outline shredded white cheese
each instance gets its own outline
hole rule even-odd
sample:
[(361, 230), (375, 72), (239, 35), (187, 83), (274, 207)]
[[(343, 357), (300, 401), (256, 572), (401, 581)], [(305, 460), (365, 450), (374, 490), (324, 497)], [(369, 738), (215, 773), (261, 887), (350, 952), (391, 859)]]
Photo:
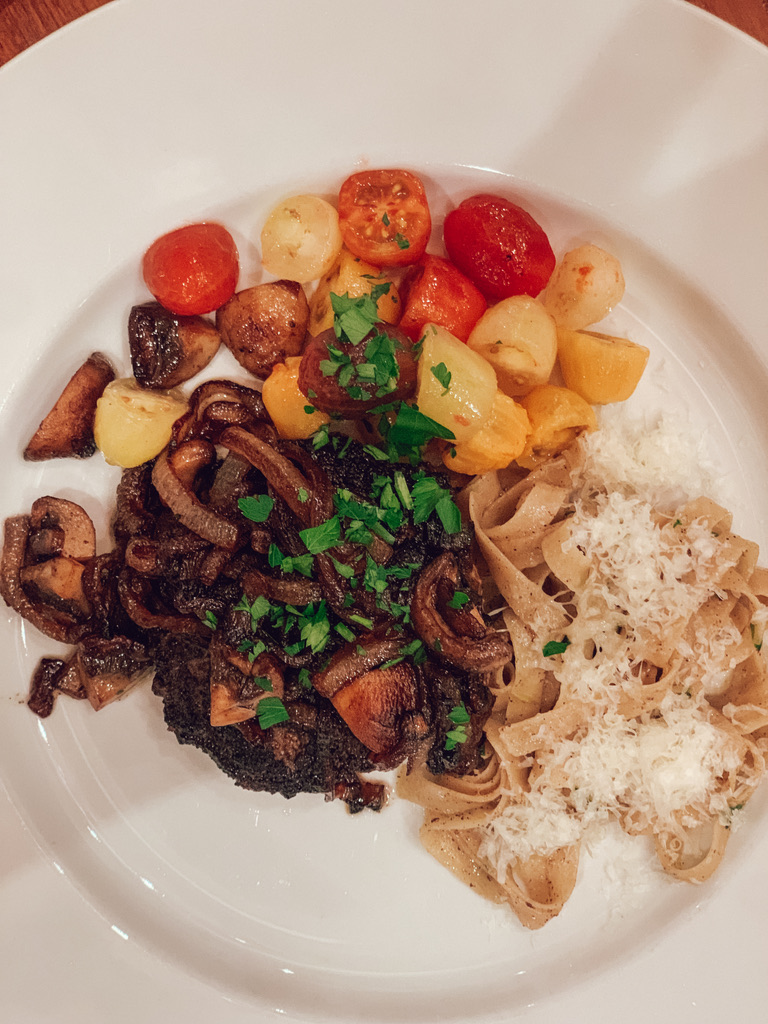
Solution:
[[(741, 637), (733, 625), (686, 634), (686, 625), (705, 602), (718, 595), (718, 581), (736, 556), (725, 554), (705, 522), (684, 524), (657, 510), (659, 493), (689, 498), (674, 477), (681, 465), (695, 466), (677, 428), (632, 433), (618, 420), (589, 436), (582, 492), (569, 523), (569, 545), (588, 558), (588, 581), (574, 596), (576, 614), (567, 634), (569, 645), (555, 661), (541, 657), (541, 665), (557, 677), (562, 695), (582, 701), (587, 712), (575, 735), (554, 741), (543, 738), (526, 798), (513, 800), (486, 827), (481, 853), (491, 859), (502, 881), (510, 864), (535, 854), (547, 854), (583, 839), (611, 821), (620, 821), (628, 832), (683, 828), (706, 816), (731, 814), (719, 780), (739, 769), (740, 759), (723, 732), (708, 722), (705, 692), (721, 686), (733, 666), (729, 653)], [(669, 693), (653, 716), (625, 716), (618, 710), (622, 697), (642, 690), (641, 672), (647, 652), (664, 644), (679, 666), (679, 693)], [(684, 688), (690, 678), (703, 686)]]

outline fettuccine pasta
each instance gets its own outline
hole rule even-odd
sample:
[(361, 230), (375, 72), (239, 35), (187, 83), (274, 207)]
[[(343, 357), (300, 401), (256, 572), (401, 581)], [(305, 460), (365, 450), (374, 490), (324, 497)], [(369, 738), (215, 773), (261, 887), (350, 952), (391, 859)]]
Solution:
[(601, 438), (601, 458), (592, 458), (589, 437), (521, 478), (497, 472), (474, 478), (464, 496), (485, 568), (488, 603), (513, 643), (514, 659), (490, 680), (496, 703), (486, 727), (486, 762), (481, 772), (459, 779), (432, 776), (423, 768), (401, 775), (398, 792), (426, 809), (420, 838), (426, 848), (462, 880), (492, 901), (508, 903), (526, 927), (539, 928), (559, 913), (573, 890), (583, 841), (594, 829), (615, 821), (630, 835), (651, 837), (663, 870), (682, 880), (704, 882), (721, 863), (733, 824), (765, 772), (768, 743), (768, 675), (760, 649), (768, 608), (768, 572), (757, 566), (758, 546), (732, 533), (730, 513), (705, 497), (671, 510), (654, 505), (630, 481), (605, 483), (601, 465), (606, 444)]

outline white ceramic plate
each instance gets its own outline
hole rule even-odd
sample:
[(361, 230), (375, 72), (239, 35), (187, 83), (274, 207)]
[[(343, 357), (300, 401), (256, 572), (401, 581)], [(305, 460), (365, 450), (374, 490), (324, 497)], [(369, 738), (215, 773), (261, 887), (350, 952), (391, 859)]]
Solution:
[[(249, 284), (258, 278), (257, 228), (274, 197), (304, 187), (331, 193), (352, 168), (381, 165), (412, 167), (427, 179), (438, 216), (452, 200), (480, 187), (514, 193), (544, 222), (557, 248), (589, 237), (619, 254), (629, 286), (613, 324), (654, 349), (650, 371), (633, 401), (635, 412), (670, 408), (700, 432), (740, 529), (768, 548), (768, 425), (764, 414), (768, 361), (765, 291), (768, 52), (679, 0), (524, 0), (361, 3), (288, 0), (117, 0), (17, 59), (0, 72), (0, 413), (3, 516), (24, 510), (42, 492), (74, 497), (105, 524), (115, 474), (98, 463), (24, 465), (19, 451), (67, 377), (91, 350), (107, 350), (128, 373), (124, 326), (130, 305), (143, 297), (137, 262), (149, 240), (180, 223), (215, 215), (235, 231)], [(586, 863), (576, 894), (558, 920), (533, 935), (459, 886), (421, 851), (416, 838), (418, 814), (402, 804), (354, 818), (318, 799), (283, 800), (240, 792), (199, 752), (179, 746), (165, 730), (157, 703), (146, 690), (96, 716), (80, 704), (60, 702), (53, 717), (41, 724), (22, 705), (34, 661), (55, 646), (1, 614), (0, 769), (7, 794), (0, 807), (0, 1018), (10, 1021), (103, 1022), (402, 1021), (646, 1021), (650, 1015), (686, 1024), (763, 1011), (768, 901), (768, 801), (763, 793), (732, 842), (722, 874), (702, 890), (654, 880), (637, 909), (617, 902), (596, 861)], [(216, 372), (237, 372), (222, 356)]]

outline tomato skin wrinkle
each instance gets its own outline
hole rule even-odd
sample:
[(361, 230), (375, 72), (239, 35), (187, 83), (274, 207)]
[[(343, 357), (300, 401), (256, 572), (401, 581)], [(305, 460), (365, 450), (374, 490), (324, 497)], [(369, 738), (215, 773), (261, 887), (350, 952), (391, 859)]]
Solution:
[(515, 295), (526, 294), (535, 297), (542, 291), (554, 270), (556, 258), (545, 232), (529, 213), (509, 200), (496, 195), (480, 194), (465, 200), (458, 207), (447, 214), (444, 224), (444, 242), (450, 259), (479, 289), (489, 300), (496, 301)]
[(159, 303), (176, 315), (197, 315), (211, 312), (219, 308), (234, 294), (239, 276), (239, 256), (234, 240), (226, 228), (216, 222), (203, 222), (184, 226), (161, 236), (153, 242), (144, 255), (142, 263), (143, 278), (148, 288)]
[(338, 204), (339, 224), (345, 245), (357, 257), (380, 267), (391, 266), (406, 266), (417, 262), (424, 255), (431, 231), (431, 216), (423, 183), (413, 173), (398, 169), (384, 169), (356, 173), (348, 177), (341, 186)]

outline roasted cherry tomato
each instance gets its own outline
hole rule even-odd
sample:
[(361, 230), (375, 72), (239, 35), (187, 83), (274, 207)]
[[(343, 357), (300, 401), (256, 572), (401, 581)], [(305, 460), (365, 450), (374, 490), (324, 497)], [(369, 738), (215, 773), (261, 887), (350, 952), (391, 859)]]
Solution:
[(144, 281), (158, 302), (173, 313), (179, 315), (198, 315), (218, 309), (234, 294), (240, 270), (238, 252), (231, 234), (221, 224), (204, 222), (188, 225), (163, 235), (152, 244), (144, 255), (142, 265)]
[(416, 263), (424, 253), (431, 233), (431, 220), (426, 194), (422, 182), (412, 173), (397, 169), (384, 169), (353, 174), (341, 185), (338, 208), (340, 227), (345, 245), (355, 256), (379, 266), (402, 266)]
[(462, 341), (466, 341), (472, 329), (486, 310), (487, 304), (482, 294), (470, 280), (447, 260), (427, 253), (419, 263), (408, 271), (401, 285), (401, 298), (405, 306), (398, 326), (415, 341), (419, 339), (423, 326), (427, 323), (433, 323), (443, 327)]
[(545, 233), (538, 223), (523, 209), (502, 197), (481, 193), (468, 199), (446, 215), (444, 226), (444, 241), (449, 256), (459, 269), (471, 279), (489, 300), (496, 301), (518, 294), (537, 296), (547, 283), (555, 267), (555, 256)]

